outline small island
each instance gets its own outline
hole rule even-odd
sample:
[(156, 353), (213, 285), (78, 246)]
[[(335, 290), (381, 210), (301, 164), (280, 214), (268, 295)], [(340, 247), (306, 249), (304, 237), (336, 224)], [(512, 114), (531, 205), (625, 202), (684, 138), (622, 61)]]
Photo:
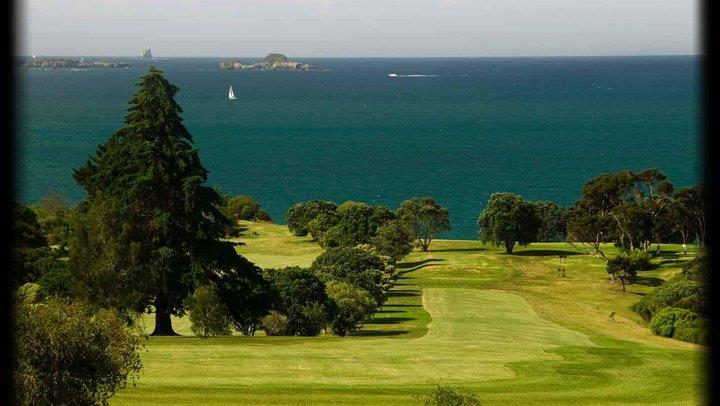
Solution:
[(21, 67), (53, 69), (64, 68), (126, 68), (130, 66), (129, 64), (124, 62), (102, 61), (84, 62), (84, 60), (80, 60), (68, 58), (33, 58), (22, 63)]
[(245, 64), (239, 61), (222, 61), (219, 65), (221, 69), (236, 70), (283, 70), (306, 71), (314, 71), (319, 69), (313, 65), (306, 63), (294, 61), (290, 61), (285, 55), (276, 53), (271, 53), (264, 58), (261, 62), (250, 64)]
[(151, 59), (153, 58), (152, 53), (150, 48), (148, 47), (139, 54), (138, 59)]

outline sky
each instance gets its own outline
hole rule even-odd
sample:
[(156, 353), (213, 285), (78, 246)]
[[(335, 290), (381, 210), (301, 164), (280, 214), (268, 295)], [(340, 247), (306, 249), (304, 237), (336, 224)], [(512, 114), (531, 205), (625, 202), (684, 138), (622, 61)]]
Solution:
[(150, 47), (155, 57), (197, 56), (202, 57), (263, 56), (270, 52), (279, 52), (291, 56), (320, 57), (484, 57), (529, 56), (648, 55), (699, 54), (699, 5), (697, 0), (19, 0), (17, 53), (21, 55), (72, 56), (135, 56), (146, 47)]

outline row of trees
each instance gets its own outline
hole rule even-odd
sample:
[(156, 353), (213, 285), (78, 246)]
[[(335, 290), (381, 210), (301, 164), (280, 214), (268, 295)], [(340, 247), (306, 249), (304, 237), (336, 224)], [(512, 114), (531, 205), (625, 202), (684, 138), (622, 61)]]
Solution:
[(289, 229), (296, 237), (309, 235), (323, 247), (350, 247), (362, 244), (371, 244), (382, 254), (388, 256), (394, 261), (400, 260), (412, 250), (413, 241), (422, 251), (427, 251), (430, 243), (440, 232), (451, 230), (449, 212), (429, 197), (419, 199), (413, 198), (403, 202), (399, 209), (394, 212), (384, 206), (371, 206), (360, 202), (350, 201), (337, 205), (333, 202), (316, 200), (296, 204), (289, 209), (286, 216)]
[(707, 235), (707, 192), (704, 186), (697, 186), (675, 190), (665, 175), (653, 168), (637, 173), (628, 171), (600, 175), (584, 184), (581, 197), (571, 208), (565, 209), (552, 202), (529, 202), (512, 193), (496, 193), (491, 196), (485, 209), (478, 218), (479, 235), (482, 241), (505, 247), (506, 253), (512, 253), (515, 244), (526, 245), (532, 242), (563, 241), (584, 245), (593, 253), (605, 259), (603, 244), (612, 243), (627, 253), (637, 250), (647, 251), (652, 243), (679, 242), (686, 245), (694, 240), (703, 246)]

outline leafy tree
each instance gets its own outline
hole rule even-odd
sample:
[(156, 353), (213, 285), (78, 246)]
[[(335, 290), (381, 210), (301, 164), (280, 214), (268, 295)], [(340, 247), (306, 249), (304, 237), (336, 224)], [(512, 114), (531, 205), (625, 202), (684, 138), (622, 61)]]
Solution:
[(319, 241), (323, 247), (348, 247), (368, 243), (374, 237), (377, 232), (378, 228), (389, 221), (394, 219), (395, 215), (387, 208), (380, 206), (369, 206), (365, 203), (352, 201), (347, 201), (336, 208), (335, 215), (338, 221), (333, 226), (329, 228), (320, 236)]
[(16, 363), (14, 371), (15, 403), (26, 405), (68, 404), (72, 405), (107, 404), (110, 397), (120, 389), (126, 386), (128, 380), (134, 380), (142, 366), (139, 352), (141, 345), (141, 336), (128, 328), (124, 320), (111, 310), (98, 310), (83, 302), (71, 303), (51, 299), (45, 302), (36, 304), (16, 304), (14, 312), (14, 352)]
[(425, 197), (421, 199), (413, 198), (403, 202), (397, 212), (397, 215), (400, 220), (410, 231), (414, 239), (416, 239), (422, 251), (426, 252), (432, 240), (436, 238), (439, 233), (451, 230), (449, 212), (443, 207), (438, 204), (430, 197)]
[(413, 246), (413, 238), (410, 232), (404, 224), (398, 220), (392, 220), (379, 227), (376, 234), (371, 240), (371, 245), (375, 247), (381, 255), (385, 255), (390, 258), (390, 263), (394, 264), (399, 261), (412, 252)]
[(191, 323), (191, 329), (195, 335), (205, 338), (212, 335), (231, 335), (230, 318), (227, 308), (218, 296), (214, 287), (210, 286), (199, 286), (195, 291), (188, 299), (188, 304), (189, 316)]
[(436, 388), (422, 398), (424, 406), (479, 406), (481, 403), (477, 395), (470, 393), (466, 393), (456, 388), (440, 385), (436, 385)]
[(49, 248), (47, 239), (34, 211), (17, 203), (13, 203), (11, 231), (12, 235), (11, 250), (11, 265), (9, 281), (13, 287), (17, 287), (25, 283), (37, 281), (46, 270), (54, 271), (65, 266), (62, 262), (58, 261), (57, 255)]
[(260, 221), (270, 221), (270, 218), (267, 212), (261, 209), (260, 205), (252, 196), (236, 196), (232, 197), (228, 197), (222, 205), (222, 210), (227, 217), (237, 221), (237, 220)]
[(268, 336), (280, 336), (291, 335), (288, 326), (289, 322), (287, 316), (275, 310), (271, 310), (268, 315), (261, 318), (261, 325), (264, 330)]
[[(287, 334), (294, 335), (313, 336), (319, 334), (327, 318), (332, 315), (334, 311), (333, 304), (327, 295), (324, 282), (310, 270), (297, 267), (288, 267), (280, 269), (266, 269), (264, 276), (271, 284), (274, 294), (274, 310), (287, 317)], [(321, 318), (319, 312), (323, 314)]]
[(539, 227), (536, 238), (537, 242), (563, 241), (567, 232), (566, 215), (566, 210), (555, 203), (550, 201), (532, 202), (532, 204), (539, 220)]
[(629, 252), (642, 245), (647, 247), (646, 241), (651, 238), (652, 230), (652, 219), (649, 212), (640, 204), (633, 202), (627, 202), (619, 205), (610, 210), (610, 215), (615, 223), (616, 233), (618, 240), (617, 246)]
[(311, 268), (324, 282), (337, 281), (349, 283), (368, 292), (375, 299), (377, 307), (384, 303), (386, 296), (381, 285), (384, 264), (381, 258), (360, 248), (352, 247), (337, 247), (328, 249), (314, 260)]
[(330, 298), (335, 304), (336, 312), (331, 322), (333, 332), (338, 335), (342, 336), (359, 331), (363, 323), (374, 311), (377, 304), (373, 297), (366, 291), (348, 283), (333, 281), (329, 281), (326, 286), (326, 290)]
[(328, 231), (338, 224), (340, 220), (335, 212), (330, 212), (326, 213), (321, 213), (318, 215), (307, 224), (307, 228), (314, 241), (318, 241), (323, 247), (326, 240), (324, 236)]
[(50, 190), (32, 209), (37, 215), (38, 221), (42, 228), (45, 235), (47, 236), (48, 244), (53, 246), (57, 245), (61, 250), (65, 250), (69, 241), (71, 230), (69, 219), (71, 209), (70, 208), (66, 197), (62, 194)]
[[(87, 193), (86, 203), (79, 207), (86, 213), (105, 211), (99, 220), (112, 234), (108, 236), (81, 224), (76, 233), (82, 234), (70, 257), (77, 273), (93, 278), (92, 272), (120, 280), (115, 286), (102, 286), (113, 289), (110, 296), (123, 299), (116, 302), (154, 308), (156, 316), (154, 335), (174, 335), (170, 316), (184, 314), (184, 300), (210, 273), (218, 271), (207, 266), (213, 261), (204, 253), (212, 246), (232, 244), (219, 240), (229, 222), (218, 208), (221, 198), (216, 190), (204, 185), (208, 174), (200, 162), (197, 150), (192, 147), (192, 139), (180, 116), (182, 109), (173, 99), (179, 88), (169, 83), (154, 66), (137, 83), (139, 90), (131, 99), (124, 127), (113, 134), (107, 142), (99, 146), (95, 155), (73, 175)], [(90, 296), (103, 297), (92, 283), (84, 283), (86, 290), (95, 291)], [(98, 252), (99, 244), (104, 240), (111, 240), (108, 246)], [(83, 266), (88, 269), (78, 271)]]
[[(319, 215), (323, 213), (334, 213), (337, 207), (335, 203), (327, 201), (312, 200), (304, 203), (297, 203), (290, 208), (286, 214), (287, 224), (290, 231), (296, 236), (303, 236), (307, 235), (309, 231), (308, 227), (308, 223), (314, 219)], [(313, 240), (315, 241), (317, 236), (313, 236)]]
[(503, 245), (507, 254), (511, 254), (516, 243), (525, 246), (535, 240), (540, 225), (540, 221), (532, 204), (524, 201), (520, 196), (510, 193), (495, 193), (491, 195), (485, 210), (479, 215), (478, 224), (480, 231), (480, 237), (483, 243), (490, 242), (498, 246)]
[(593, 210), (592, 203), (586, 200), (579, 200), (568, 212), (568, 234), (567, 239), (571, 244), (577, 242), (591, 247), (594, 253), (605, 259), (605, 255), (602, 249), (602, 244), (606, 242), (610, 239), (612, 227), (612, 220), (608, 212), (597, 212)]
[(217, 294), (226, 307), (233, 327), (244, 335), (252, 336), (260, 326), (262, 317), (268, 313), (272, 304), (273, 296), (271, 285), (262, 277), (260, 268), (238, 255), (226, 255), (232, 263), (225, 266), (217, 267), (225, 270), (218, 273), (211, 278), (217, 289)]
[(693, 222), (693, 226), (696, 237), (700, 245), (704, 245), (707, 235), (708, 210), (706, 201), (708, 196), (706, 187), (702, 186), (695, 186), (690, 188), (681, 189), (674, 193), (674, 198), (683, 214), (689, 215)]
[(632, 261), (628, 256), (620, 255), (607, 261), (606, 269), (613, 279), (619, 279), (622, 285), (623, 292), (626, 292), (626, 283), (632, 283), (637, 274), (637, 269), (633, 265)]

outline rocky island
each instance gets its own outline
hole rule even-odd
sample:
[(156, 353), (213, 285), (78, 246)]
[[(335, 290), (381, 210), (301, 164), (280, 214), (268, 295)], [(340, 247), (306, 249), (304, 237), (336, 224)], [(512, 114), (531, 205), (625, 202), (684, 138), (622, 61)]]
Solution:
[(81, 60), (66, 58), (33, 58), (26, 61), (21, 65), (22, 67), (37, 68), (49, 68), (53, 69), (62, 68), (125, 68), (130, 66), (129, 64), (124, 62), (102, 61), (85, 62), (81, 58)]
[(153, 58), (152, 53), (149, 47), (147, 48), (139, 54), (138, 58), (141, 59), (151, 59)]
[(283, 54), (271, 53), (260, 62), (251, 64), (245, 64), (239, 61), (222, 61), (219, 65), (221, 69), (244, 70), (284, 70), (307, 71), (313, 71), (318, 69), (315, 66), (307, 63), (291, 61)]

